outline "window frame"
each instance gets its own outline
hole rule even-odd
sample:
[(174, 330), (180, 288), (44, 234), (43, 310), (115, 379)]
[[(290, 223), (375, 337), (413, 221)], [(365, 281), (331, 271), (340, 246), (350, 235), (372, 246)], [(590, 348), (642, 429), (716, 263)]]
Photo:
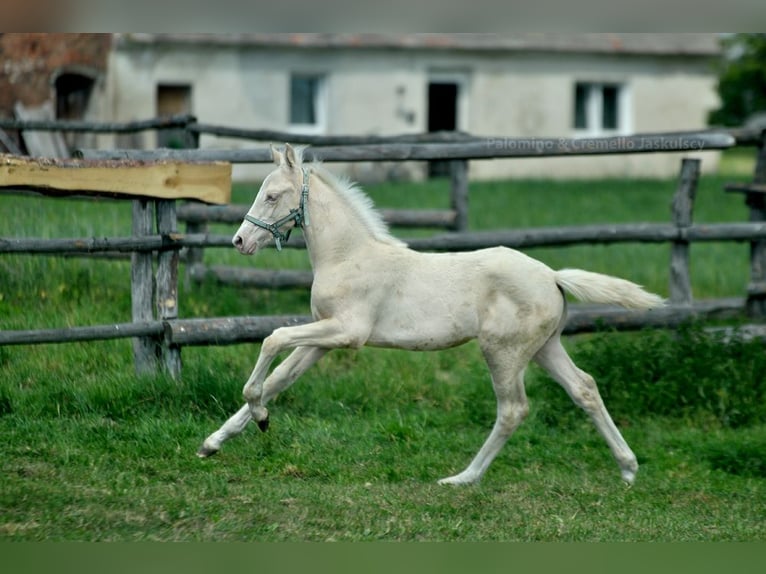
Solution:
[[(574, 84), (572, 92), (573, 96), (572, 109), (572, 129), (576, 137), (626, 135), (632, 132), (630, 108), (630, 98), (628, 86), (625, 82), (613, 81), (582, 81), (578, 80)], [(604, 128), (604, 94), (606, 89), (616, 89), (616, 118), (617, 124), (615, 128)], [(577, 120), (578, 100), (577, 95), (580, 90), (584, 91), (586, 100), (584, 104), (585, 118), (585, 127), (577, 127)]]
[[(327, 75), (323, 73), (311, 72), (304, 72), (296, 71), (289, 74), (287, 90), (288, 92), (287, 103), (287, 119), (288, 131), (295, 133), (314, 134), (322, 134), (326, 133), (327, 127)], [(316, 88), (313, 94), (313, 102), (315, 118), (315, 123), (301, 123), (293, 122), (292, 114), (293, 82), (295, 78), (309, 78), (316, 79)]]

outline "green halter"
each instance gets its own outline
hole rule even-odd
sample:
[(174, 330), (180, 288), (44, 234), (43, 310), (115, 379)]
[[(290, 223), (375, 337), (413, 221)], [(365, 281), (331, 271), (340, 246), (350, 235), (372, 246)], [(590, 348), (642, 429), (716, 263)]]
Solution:
[(309, 184), (309, 172), (307, 168), (302, 167), (303, 179), (300, 201), (298, 208), (291, 209), (289, 214), (272, 223), (268, 223), (253, 217), (248, 214), (244, 217), (245, 220), (255, 225), (272, 233), (274, 237), (277, 250), (281, 252), (282, 246), (282, 242), (288, 242), (292, 229), (291, 227), (285, 234), (279, 229), (290, 221), (295, 221), (296, 226), (305, 227), (309, 227), (309, 222), (308, 213), (306, 210), (306, 204), (308, 200)]

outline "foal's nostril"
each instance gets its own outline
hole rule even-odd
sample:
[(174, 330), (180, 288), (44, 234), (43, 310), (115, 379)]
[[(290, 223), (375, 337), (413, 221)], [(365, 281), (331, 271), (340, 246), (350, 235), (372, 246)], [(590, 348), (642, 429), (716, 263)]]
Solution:
[(242, 247), (243, 243), (243, 239), (239, 235), (235, 235), (232, 241), (233, 245), (238, 248)]

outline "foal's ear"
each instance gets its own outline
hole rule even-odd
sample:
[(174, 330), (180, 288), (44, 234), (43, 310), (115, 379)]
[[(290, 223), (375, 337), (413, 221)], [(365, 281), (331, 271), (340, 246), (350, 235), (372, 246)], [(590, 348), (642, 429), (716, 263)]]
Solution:
[(270, 149), (273, 161), (277, 165), (282, 165), (284, 156), (273, 144), (270, 144)]
[(293, 147), (289, 143), (285, 143), (285, 151), (284, 155), (285, 163), (288, 168), (292, 168), (297, 164), (296, 153)]

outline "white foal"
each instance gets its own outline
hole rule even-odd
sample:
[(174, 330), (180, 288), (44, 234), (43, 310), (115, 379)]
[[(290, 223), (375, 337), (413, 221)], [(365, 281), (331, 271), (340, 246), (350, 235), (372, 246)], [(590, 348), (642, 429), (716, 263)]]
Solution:
[[(561, 344), (560, 335), (566, 320), (565, 290), (583, 301), (620, 305), (627, 308), (646, 309), (664, 305), (661, 298), (624, 279), (573, 269), (555, 270), (517, 251), (500, 247), (464, 253), (418, 253), (391, 235), (367, 196), (352, 185), (336, 178), (318, 164), (304, 165), (301, 151), (287, 145), (284, 152), (272, 150), (277, 167), (266, 179), (232, 242), (242, 254), (252, 254), (274, 240), (279, 249), (295, 225), (302, 227), (315, 276), (311, 294), (312, 323), (277, 329), (263, 341), (259, 358), (242, 392), (247, 403), (201, 445), (199, 456), (216, 454), (224, 441), (240, 433), (252, 418), (264, 431), (268, 424), (267, 403), (333, 348), (358, 348), (365, 345), (413, 350), (442, 350), (477, 338), (489, 368), (497, 401), (496, 421), (486, 441), (465, 470), (438, 482), (445, 484), (477, 483), (528, 411), (523, 378), (526, 366), (532, 359), (544, 367), (578, 405), (586, 411), (612, 451), (626, 483), (633, 483), (638, 467), (636, 458), (607, 412), (592, 377), (576, 367)], [(292, 353), (269, 375), (270, 366), (279, 353), (292, 349)]]

